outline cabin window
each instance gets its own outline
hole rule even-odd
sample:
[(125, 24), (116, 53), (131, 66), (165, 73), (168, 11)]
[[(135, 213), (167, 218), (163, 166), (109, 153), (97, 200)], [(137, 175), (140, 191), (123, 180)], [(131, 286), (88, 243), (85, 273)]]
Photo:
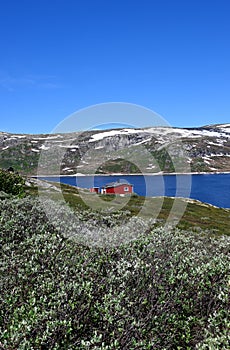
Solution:
[(124, 191), (127, 192), (129, 191), (129, 187), (124, 187)]

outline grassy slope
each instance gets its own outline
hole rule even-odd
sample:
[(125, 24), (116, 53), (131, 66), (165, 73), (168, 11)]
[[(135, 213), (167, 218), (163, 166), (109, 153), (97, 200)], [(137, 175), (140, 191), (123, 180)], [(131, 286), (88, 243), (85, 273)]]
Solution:
[[(229, 237), (223, 236), (217, 239), (212, 236), (213, 229), (219, 229), (218, 233), (229, 233), (229, 211), (203, 205), (199, 203), (189, 203), (187, 209), (179, 225), (184, 228), (201, 226), (202, 231), (198, 234), (188, 230), (183, 232), (177, 230), (171, 231), (160, 227), (145, 231), (144, 220), (141, 237), (119, 246), (103, 248), (91, 247), (66, 237), (62, 231), (56, 230), (48, 220), (41, 204), (36, 199), (37, 187), (27, 187), (27, 192), (34, 196), (21, 199), (13, 197), (0, 201), (0, 265), (0, 348), (10, 350), (40, 349), (67, 350), (142, 350), (153, 349), (198, 350), (228, 349), (230, 339), (228, 332), (229, 323), (228, 306), (229, 264), (228, 258), (229, 246)], [(64, 185), (59, 186), (52, 183), (40, 186), (41, 193), (54, 199), (59, 196), (61, 188), (65, 198), (78, 214), (85, 211), (86, 217), (82, 216), (84, 225), (88, 219), (86, 207), (82, 202), (77, 189)], [(162, 202), (162, 209), (157, 219), (157, 226), (164, 224), (173, 204), (173, 198), (154, 198), (147, 201), (144, 216), (150, 218)], [(144, 198), (133, 196), (124, 209), (128, 209), (133, 216), (140, 214), (140, 209), (144, 203)], [(96, 232), (103, 225), (109, 227), (110, 223), (98, 215), (94, 219)], [(113, 197), (106, 196), (102, 198), (109, 203)], [(91, 195), (92, 202), (97, 203), (97, 196)], [(134, 231), (140, 228), (131, 226), (130, 230)], [(57, 213), (62, 221), (61, 210)], [(205, 229), (211, 229), (211, 236)], [(118, 234), (122, 234), (122, 226)]]
[[(214, 234), (221, 234), (230, 235), (230, 210), (215, 207), (211, 205), (205, 204), (198, 201), (192, 201), (187, 203), (186, 209), (182, 217), (177, 225), (179, 229), (199, 228), (203, 230), (209, 230)], [(158, 225), (164, 225), (168, 218), (170, 212), (174, 203), (174, 199), (166, 197), (146, 198), (139, 196), (132, 196), (128, 202), (122, 210), (129, 210), (132, 216), (139, 215), (143, 217), (149, 218), (153, 217), (157, 221)], [(87, 209), (87, 205), (83, 201), (79, 193), (77, 188), (67, 185), (61, 184), (61, 188), (64, 198), (72, 208), (76, 208), (78, 210), (79, 206), (82, 208)], [(52, 198), (60, 197), (58, 193), (54, 188), (57, 187), (60, 191), (60, 185), (52, 183), (53, 189), (52, 186), (49, 190), (40, 188), (40, 191), (45, 193)], [(92, 202), (92, 206), (95, 207), (97, 200), (97, 194), (88, 194), (90, 197)], [(106, 195), (99, 197), (105, 201), (115, 200), (113, 196), (105, 196)], [(176, 199), (183, 210), (186, 201), (186, 199)], [(37, 194), (37, 188), (29, 188), (26, 190), (30, 193)], [(143, 214), (139, 214), (144, 203), (146, 209)], [(123, 199), (118, 197), (115, 201), (118, 204)], [(156, 218), (154, 213), (158, 213), (159, 208), (162, 208)]]
[[(198, 350), (228, 349), (230, 339), (228, 332), (229, 321), (228, 308), (229, 264), (228, 258), (229, 246), (229, 237), (213, 238), (208, 232), (200, 234), (189, 231), (172, 231), (160, 227), (146, 232), (144, 227), (142, 235), (135, 240), (119, 246), (105, 248), (89, 247), (66, 237), (49, 222), (39, 201), (30, 197), (21, 199), (13, 198), (0, 201), (0, 259), (1, 263), (0, 274), (0, 348), (10, 350), (40, 349), (67, 350), (142, 350), (153, 349)], [(83, 209), (76, 189), (63, 185), (63, 193), (73, 207)], [(135, 214), (143, 203), (144, 198), (132, 198), (127, 206)], [(202, 223), (201, 216), (197, 215), (200, 205), (192, 203), (190, 208), (197, 210), (188, 212), (189, 217), (196, 218), (192, 224)], [(166, 218), (172, 203), (172, 199), (165, 199), (161, 216), (162, 221)], [(57, 187), (43, 187), (43, 191), (49, 196), (57, 197)], [(204, 207), (203, 215), (213, 214), (208, 207)], [(94, 227), (99, 230), (102, 223), (100, 217)], [(149, 209), (158, 203), (154, 200), (149, 202)], [(29, 192), (36, 194), (36, 189), (29, 188)], [(134, 231), (138, 228), (131, 226), (130, 230)], [(122, 226), (118, 234), (122, 234)], [(221, 210), (215, 213), (220, 214)]]

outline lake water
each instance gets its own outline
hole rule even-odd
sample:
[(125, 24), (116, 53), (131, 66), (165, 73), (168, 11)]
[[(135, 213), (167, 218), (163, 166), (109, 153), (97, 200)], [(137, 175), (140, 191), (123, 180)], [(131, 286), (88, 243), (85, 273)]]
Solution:
[[(230, 173), (226, 174), (214, 174), (174, 175), (130, 175), (94, 176), (64, 176), (60, 177), (60, 182), (74, 186), (77, 186), (82, 188), (101, 187), (111, 182), (121, 180), (126, 181), (133, 184), (135, 193), (142, 196), (165, 196), (176, 197), (174, 196), (196, 199), (219, 207), (230, 208)], [(59, 182), (59, 177), (42, 177), (47, 180)]]

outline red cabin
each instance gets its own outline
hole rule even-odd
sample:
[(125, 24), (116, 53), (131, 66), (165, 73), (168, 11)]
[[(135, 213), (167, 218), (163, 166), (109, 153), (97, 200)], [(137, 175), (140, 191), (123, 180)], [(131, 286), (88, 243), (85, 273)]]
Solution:
[(90, 188), (90, 192), (93, 193), (99, 193), (100, 192), (100, 188), (98, 187), (92, 187), (94, 188)]
[(108, 184), (104, 187), (102, 187), (101, 192), (103, 194), (118, 194), (123, 195), (132, 194), (133, 192), (133, 185), (130, 184), (126, 182), (122, 182), (116, 181), (118, 182), (113, 182)]

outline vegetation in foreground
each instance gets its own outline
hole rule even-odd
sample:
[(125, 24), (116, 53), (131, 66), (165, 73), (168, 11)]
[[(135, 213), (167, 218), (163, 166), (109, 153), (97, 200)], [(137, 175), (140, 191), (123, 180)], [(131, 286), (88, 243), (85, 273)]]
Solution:
[[(19, 198), (11, 197), (0, 201), (1, 260), (0, 273), (1, 294), (0, 299), (0, 348), (9, 350), (36, 349), (76, 350), (99, 349), (105, 350), (124, 349), (130, 350), (143, 349), (175, 349), (180, 350), (205, 349), (228, 349), (230, 339), (228, 331), (230, 322), (228, 313), (229, 307), (228, 295), (230, 286), (229, 255), (230, 238), (224, 235), (215, 237), (206, 230), (198, 232), (158, 227), (153, 223), (145, 229), (146, 218), (138, 218), (139, 235), (137, 239), (118, 246), (101, 248), (87, 246), (60, 231), (48, 221), (42, 204), (34, 197)], [(114, 213), (105, 220), (103, 215), (75, 206), (76, 215), (81, 223), (80, 229), (86, 225), (99, 231), (102, 226), (110, 228), (119, 225), (122, 235), (122, 223), (128, 220), (126, 215)], [(57, 207), (59, 214), (60, 226), (62, 217), (61, 207)]]
[(12, 172), (14, 171), (9, 171), (1, 169), (0, 170), (0, 192), (2, 192), (2, 196), (4, 197), (4, 193), (14, 195), (20, 196), (19, 197), (24, 195), (25, 191), (25, 181), (19, 174)]

